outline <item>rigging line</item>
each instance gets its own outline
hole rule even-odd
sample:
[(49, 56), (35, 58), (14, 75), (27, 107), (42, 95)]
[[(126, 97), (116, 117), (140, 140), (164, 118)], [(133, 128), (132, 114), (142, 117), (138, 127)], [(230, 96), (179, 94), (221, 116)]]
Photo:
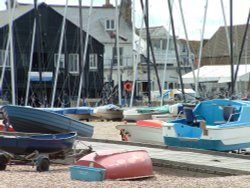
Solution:
[[(90, 8), (89, 11), (88, 16), (87, 29), (86, 33), (84, 49), (83, 56), (81, 60), (82, 64), (82, 70), (80, 76), (80, 80), (78, 94), (77, 103), (77, 107), (79, 107), (82, 90), (82, 86), (84, 83), (84, 92), (83, 97), (86, 97), (86, 85), (85, 85), (86, 83), (84, 77), (85, 76), (84, 73), (85, 68), (86, 60), (88, 45), (89, 35), (90, 23), (90, 19), (92, 14), (93, 0), (91, 0)], [(82, 28), (80, 32), (82, 33)], [(82, 38), (79, 39), (82, 41)], [(82, 13), (80, 16), (82, 17)], [(82, 49), (81, 52), (79, 53), (82, 53)], [(82, 9), (82, 7), (79, 8)]]
[(243, 50), (244, 48), (247, 35), (249, 25), (250, 19), (250, 10), (249, 8), (249, 12), (245, 28), (244, 34), (242, 40), (241, 47), (238, 60), (237, 62), (236, 71), (235, 69), (234, 80), (233, 78), (234, 83), (233, 85), (234, 87), (237, 79), (238, 71), (240, 64), (241, 59)]
[(60, 41), (58, 53), (58, 58), (56, 64), (56, 69), (54, 82), (53, 86), (53, 90), (51, 103), (51, 107), (55, 106), (54, 105), (55, 95), (57, 87), (58, 74), (60, 65), (60, 61), (62, 48), (63, 42), (63, 38), (65, 27), (66, 18), (68, 5), (68, 0), (66, 0), (66, 4), (65, 6), (63, 20), (61, 28), (61, 32)]

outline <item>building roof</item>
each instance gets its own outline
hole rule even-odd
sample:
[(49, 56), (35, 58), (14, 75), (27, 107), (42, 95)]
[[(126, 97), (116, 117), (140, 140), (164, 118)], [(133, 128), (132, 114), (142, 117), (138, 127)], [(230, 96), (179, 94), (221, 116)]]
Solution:
[[(157, 39), (167, 39), (167, 37), (169, 34), (169, 33), (164, 26), (154, 26), (156, 27), (151, 27), (150, 26), (149, 31), (151, 38), (155, 39), (159, 38)], [(143, 39), (145, 39), (147, 34), (146, 33), (146, 28), (142, 28), (142, 32), (141, 35)], [(140, 28), (138, 28), (137, 31), (138, 35), (140, 32)]]
[[(229, 26), (227, 27), (220, 27), (217, 31), (205, 45), (203, 49), (203, 57), (218, 57), (229, 56), (230, 52), (229, 47), (226, 36), (226, 30), (227, 28), (228, 32), (230, 31), (230, 27)], [(233, 35), (234, 53), (237, 57), (239, 54), (246, 25), (235, 25), (237, 26), (233, 26)], [(250, 47), (248, 47), (247, 50), (247, 52), (243, 51), (243, 55), (246, 54), (250, 54)], [(245, 46), (250, 46), (250, 40), (246, 40)], [(250, 32), (248, 28), (248, 32), (247, 35), (249, 36), (248, 38), (250, 39)]]
[[(21, 6), (17, 5), (17, 6), (14, 10), (13, 16), (13, 20), (15, 20), (22, 16), (23, 15), (30, 11), (35, 7), (32, 5)], [(1, 28), (9, 24), (10, 17), (9, 14), (10, 16), (10, 11), (8, 10), (2, 10), (4, 11), (0, 11), (0, 28)], [(11, 9), (11, 13), (12, 11), (14, 9)]]
[[(97, 6), (99, 7), (92, 7), (92, 12), (90, 20), (90, 31), (91, 35), (95, 37), (95, 38), (103, 43), (114, 43), (114, 39), (110, 37), (111, 33), (106, 31), (105, 28), (105, 23), (107, 19), (115, 19), (115, 7), (111, 6), (107, 7)], [(125, 41), (120, 39), (120, 43), (131, 43), (132, 41), (132, 30), (125, 21), (124, 19), (120, 19), (120, 23), (119, 36), (121, 36), (126, 39), (128, 40)], [(79, 7), (77, 6), (69, 6), (67, 10), (67, 19), (71, 20), (73, 23), (79, 26), (80, 25), (79, 20)], [(82, 6), (83, 28), (86, 32), (88, 21), (88, 16), (90, 7), (86, 6)], [(53, 5), (52, 8), (60, 14), (63, 15), (64, 13), (64, 6), (57, 5)]]
[[(231, 82), (231, 66), (229, 65), (214, 65), (212, 66), (202, 66), (199, 70), (199, 82), (216, 82), (220, 83)], [(239, 68), (237, 76), (237, 81), (249, 81), (250, 71), (250, 65), (240, 65)], [(185, 84), (194, 83), (193, 74), (193, 72), (190, 72), (182, 76), (184, 85)], [(198, 70), (197, 68), (194, 72), (195, 75), (197, 75)], [(236, 66), (234, 66), (234, 71), (236, 68)]]

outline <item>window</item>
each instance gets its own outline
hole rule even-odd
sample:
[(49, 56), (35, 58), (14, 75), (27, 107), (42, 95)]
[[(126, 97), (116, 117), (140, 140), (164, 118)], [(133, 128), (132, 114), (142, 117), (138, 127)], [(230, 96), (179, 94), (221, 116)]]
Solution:
[(74, 74), (79, 74), (79, 54), (69, 54), (69, 73)]
[(108, 30), (115, 30), (115, 24), (114, 20), (107, 19), (106, 22), (105, 29)]
[[(0, 50), (0, 67), (3, 67), (6, 53), (6, 50)], [(7, 53), (6, 66), (6, 67), (10, 67), (10, 53)]]
[[(63, 54), (60, 55), (59, 68), (63, 68), (64, 70), (65, 66), (65, 55)], [(57, 65), (57, 59), (58, 61), (59, 54), (54, 54), (54, 65), (55, 69)]]
[(90, 70), (97, 70), (98, 66), (98, 58), (97, 54), (89, 54), (89, 66)]

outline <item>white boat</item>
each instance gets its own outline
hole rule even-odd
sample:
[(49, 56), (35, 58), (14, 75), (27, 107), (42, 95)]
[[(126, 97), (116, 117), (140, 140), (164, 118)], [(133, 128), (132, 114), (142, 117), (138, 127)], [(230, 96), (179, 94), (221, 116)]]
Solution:
[(158, 120), (140, 120), (135, 123), (126, 124), (122, 125), (118, 125), (115, 127), (119, 130), (123, 141), (137, 142), (142, 143), (158, 144), (162, 145), (164, 144), (163, 140), (162, 131), (162, 121)]
[(123, 117), (123, 109), (113, 104), (109, 104), (107, 105), (96, 107), (94, 107), (93, 114), (91, 114), (92, 116), (92, 118), (100, 119), (105, 120), (103, 119), (108, 120), (121, 120)]
[(132, 121), (136, 122), (135, 121), (139, 120), (152, 119), (152, 113), (142, 113), (138, 112), (136, 108), (131, 108), (133, 109), (128, 109), (123, 111), (123, 120), (130, 122)]
[(231, 100), (225, 99), (216, 99), (214, 100), (203, 101), (197, 105), (194, 109), (189, 108), (185, 108), (184, 111), (186, 118), (175, 120), (169, 122), (163, 123), (163, 129), (164, 143), (170, 146), (185, 147), (201, 149), (223, 151), (229, 151), (250, 148), (250, 101)]

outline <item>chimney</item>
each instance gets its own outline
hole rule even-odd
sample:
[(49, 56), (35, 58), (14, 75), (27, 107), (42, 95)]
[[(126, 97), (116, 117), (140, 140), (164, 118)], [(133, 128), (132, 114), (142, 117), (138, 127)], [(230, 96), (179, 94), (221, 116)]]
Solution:
[(106, 0), (105, 4), (102, 6), (106, 8), (110, 8), (114, 7), (110, 2), (110, 0)]

